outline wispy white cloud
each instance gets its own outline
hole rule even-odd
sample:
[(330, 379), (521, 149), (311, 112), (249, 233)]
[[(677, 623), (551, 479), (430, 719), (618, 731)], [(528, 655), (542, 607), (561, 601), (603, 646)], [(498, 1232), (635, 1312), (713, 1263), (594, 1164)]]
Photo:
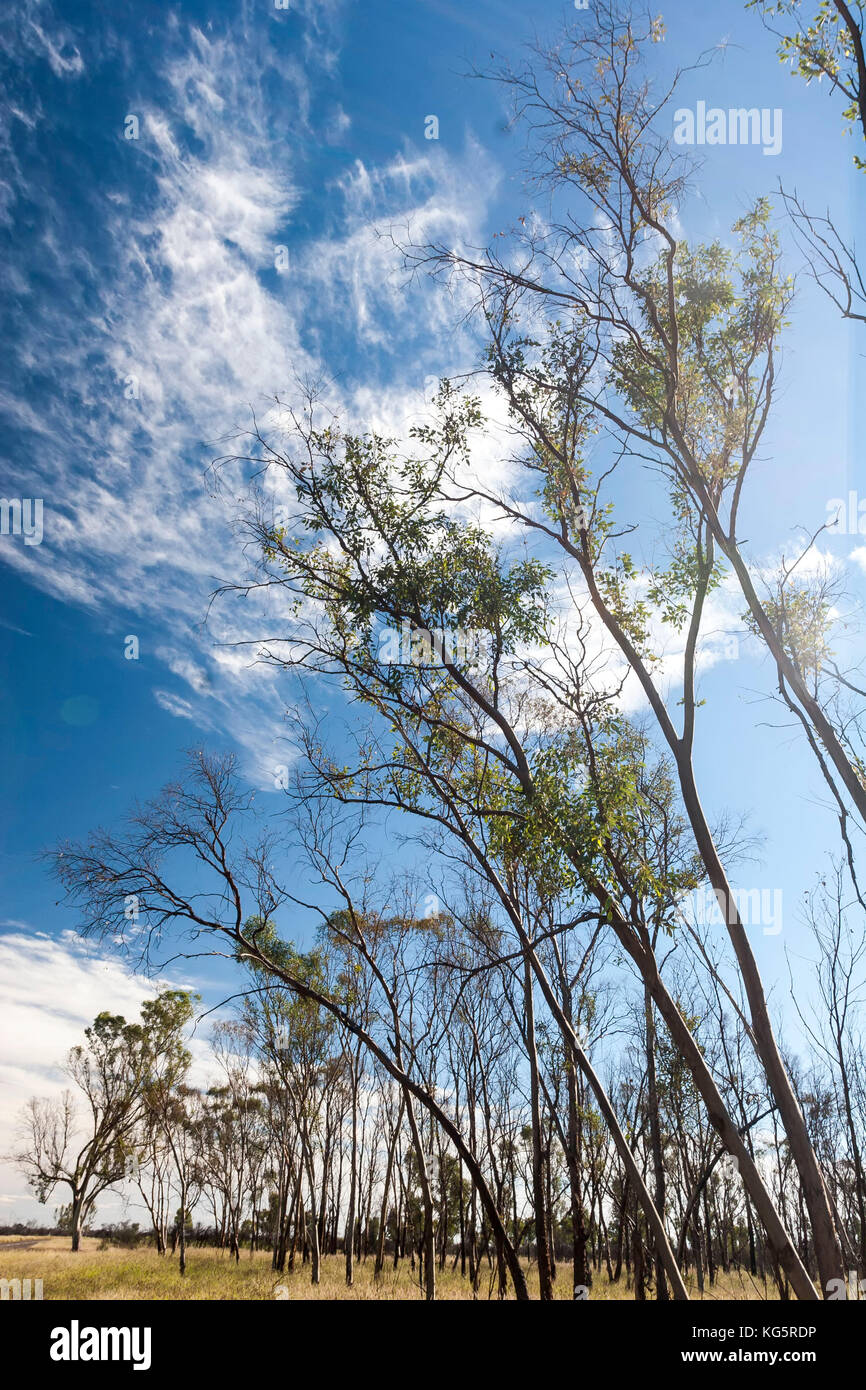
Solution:
[[(498, 172), (471, 140), (461, 153), (401, 146), (380, 169), (359, 163), (331, 186), (329, 223), (316, 238), (293, 246), (288, 275), (276, 274), (276, 248), (291, 242), (304, 188), (292, 137), (274, 139), (274, 58), (267, 45), (268, 26), (249, 23), (219, 37), (171, 17), (159, 104), (144, 94), (129, 99), (141, 122), (138, 140), (118, 140), (123, 160), (156, 191), (143, 205), (120, 185), (89, 191), (115, 257), (110, 267), (87, 245), (63, 238), (61, 209), (47, 202), (46, 230), (34, 253), (57, 291), (36, 305), (19, 347), (19, 366), (34, 369), (48, 341), (57, 389), (50, 412), (21, 392), (4, 402), (17, 429), (35, 442), (12, 472), (23, 493), (45, 498), (45, 536), (41, 547), (6, 547), (1, 557), (63, 601), (88, 606), (136, 632), (136, 622), (158, 633), (157, 657), (181, 687), (159, 680), (154, 698), (171, 713), (237, 740), (265, 784), (281, 737), (285, 694), (274, 671), (255, 663), (255, 647), (240, 645), (260, 632), (261, 605), (216, 606), (201, 626), (211, 592), (220, 582), (242, 574), (242, 552), (232, 524), (243, 482), (239, 468), (223, 464), (219, 489), (211, 486), (210, 462), (269, 400), (301, 379), (329, 380), (334, 405), (356, 424), (404, 429), (423, 402), (424, 376), (471, 365), (470, 343), (443, 332), (455, 309), (441, 286), (407, 282), (387, 228), (411, 226), (415, 235), (461, 241), (479, 235)], [(282, 64), (278, 77), (295, 113), (289, 132), (308, 132), (315, 84), (333, 69), (339, 38), (339, 6), (304, 9), (314, 39), (306, 67)], [(340, 138), (350, 118), (336, 106), (324, 139)], [(27, 296), (26, 264), (13, 267)], [(60, 58), (74, 64), (73, 49), (61, 44)]]
[(170, 714), (177, 717), (195, 721), (196, 715), (193, 707), (189, 701), (171, 692), (160, 689), (154, 689), (154, 698), (159, 705)]

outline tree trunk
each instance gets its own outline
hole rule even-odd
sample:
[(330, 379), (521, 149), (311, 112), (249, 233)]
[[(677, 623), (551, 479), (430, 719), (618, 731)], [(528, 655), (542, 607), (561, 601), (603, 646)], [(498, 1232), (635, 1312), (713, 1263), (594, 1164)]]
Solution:
[[(665, 1176), (661, 1137), (655, 1054), (655, 1030), (652, 1000), (645, 984), (644, 992), (646, 1060), (647, 1064), (647, 1099), (652, 1157), (654, 1173), (656, 1206), (663, 1221), (665, 1211)], [(669, 1297), (662, 1261), (657, 1253), (655, 1263), (656, 1295), (657, 1301), (667, 1301)]]
[(73, 1192), (71, 1208), (71, 1246), (72, 1252), (79, 1252), (83, 1222), (83, 1196), (79, 1193)]
[(542, 1301), (552, 1301), (554, 1296), (551, 1272), (546, 1208), (539, 1094), (538, 1060), (536, 1046), (532, 972), (528, 953), (524, 958), (524, 1002), (526, 1025), (526, 1035), (525, 1040), (529, 1065), (532, 1144), (532, 1188), (540, 1295)]
[(179, 1213), (179, 1271), (181, 1276), (184, 1276), (186, 1271), (186, 1234), (185, 1230), (186, 1216), (186, 1188), (184, 1184), (181, 1189), (181, 1199)]
[(351, 1059), (352, 1079), (351, 1103), (352, 1109), (352, 1136), (350, 1160), (350, 1181), (349, 1200), (346, 1220), (344, 1244), (345, 1248), (345, 1281), (347, 1287), (352, 1287), (354, 1280), (354, 1255), (355, 1211), (357, 1192), (357, 1076), (354, 1059)]
[[(725, 919), (748, 999), (755, 1048), (763, 1065), (771, 1093), (777, 1105), (799, 1175), (810, 1219), (821, 1285), (825, 1293), (831, 1280), (843, 1277), (842, 1252), (821, 1171), (807, 1131), (804, 1117), (778, 1049), (757, 964), (701, 805), (690, 761), (681, 754), (676, 758), (684, 801), (701, 857)], [(780, 1262), (801, 1298), (805, 1295), (799, 1291), (780, 1250)]]

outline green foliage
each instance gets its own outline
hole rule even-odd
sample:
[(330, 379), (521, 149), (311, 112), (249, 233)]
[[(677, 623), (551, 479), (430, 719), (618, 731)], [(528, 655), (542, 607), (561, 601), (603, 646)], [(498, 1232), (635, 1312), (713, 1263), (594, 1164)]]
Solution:
[[(267, 1031), (274, 1049), (278, 1051), (293, 1047), (308, 1047), (330, 1036), (334, 1026), (331, 1016), (323, 1012), (318, 1004), (297, 994), (290, 986), (268, 988), (261, 1001)], [(275, 922), (252, 916), (244, 924), (244, 937), (278, 970), (316, 991), (343, 1003), (339, 990), (335, 991), (330, 976), (326, 951), (319, 947), (305, 953), (298, 951), (293, 943), (280, 937)], [(234, 953), (259, 981), (272, 983), (275, 979), (268, 966), (250, 955), (239, 944)]]
[[(850, 134), (854, 124), (860, 121), (860, 79), (854, 38), (836, 4), (829, 0), (820, 0), (816, 7), (813, 0), (804, 5), (801, 0), (747, 0), (747, 8), (757, 8), (769, 20), (788, 18), (794, 25), (793, 31), (781, 35), (778, 52), (781, 62), (790, 66), (793, 74), (802, 78), (809, 85), (815, 78), (820, 83), (825, 77), (848, 101), (841, 114), (846, 126), (845, 133)], [(850, 0), (849, 12), (862, 40), (863, 28), (863, 9), (858, 0)], [(858, 169), (866, 169), (866, 160), (855, 153), (854, 162)]]
[[(820, 592), (816, 592), (808, 582), (795, 583), (789, 580), (775, 594), (764, 600), (763, 607), (782, 647), (804, 679), (814, 685), (826, 663), (833, 654), (828, 642), (831, 619), (831, 602)], [(750, 611), (743, 614), (743, 621), (754, 635), (758, 635), (758, 627)]]
[(545, 624), (543, 598), (550, 571), (529, 557), (507, 564), (482, 527), (454, 518), (436, 500), (443, 470), (453, 458), (467, 455), (470, 431), (480, 423), (477, 401), (457, 398), (447, 381), (440, 392), (438, 422), (411, 431), (426, 453), (407, 459), (398, 458), (393, 442), (374, 435), (356, 436), (329, 429), (315, 433), (309, 442), (317, 460), (314, 469), (295, 473), (296, 496), (301, 509), (300, 530), (310, 535), (308, 543), (299, 535), (288, 545), (284, 531), (274, 532), (265, 545), (266, 558), (276, 563), (303, 598), (322, 605), (339, 644), (365, 673), (378, 670), (384, 687), (396, 694), (412, 673), (396, 663), (383, 668), (379, 658), (382, 619), (397, 627), (403, 619), (420, 631), (486, 633), (494, 662), (521, 642), (541, 639)]
[[(641, 308), (641, 341), (630, 335), (613, 345), (613, 382), (640, 425), (653, 439), (690, 451), (712, 496), (717, 499), (738, 473), (745, 428), (760, 388), (765, 359), (781, 331), (794, 285), (791, 279), (778, 274), (779, 236), (769, 228), (770, 200), (762, 198), (732, 227), (739, 246), (733, 250), (717, 242), (692, 248), (684, 241), (677, 245), (669, 284), (669, 254), (664, 252), (640, 278)], [(672, 376), (672, 344), (676, 343), (676, 377)]]

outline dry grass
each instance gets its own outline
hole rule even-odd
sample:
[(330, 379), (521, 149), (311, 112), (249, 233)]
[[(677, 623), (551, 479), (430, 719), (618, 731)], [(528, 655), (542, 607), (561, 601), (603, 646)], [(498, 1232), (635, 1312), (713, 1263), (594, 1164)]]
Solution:
[[(45, 1300), (143, 1299), (148, 1300), (246, 1300), (301, 1299), (422, 1300), (417, 1278), (404, 1261), (397, 1273), (388, 1264), (379, 1285), (374, 1281), (372, 1260), (359, 1264), (353, 1289), (346, 1289), (343, 1256), (325, 1258), (319, 1287), (311, 1286), (309, 1266), (296, 1268), (293, 1274), (275, 1275), (271, 1269), (269, 1252), (242, 1255), (239, 1265), (218, 1250), (193, 1248), (189, 1252), (186, 1278), (180, 1278), (176, 1259), (159, 1257), (152, 1248), (100, 1250), (97, 1238), (84, 1238), (81, 1252), (72, 1254), (67, 1237), (37, 1237), (28, 1239), (23, 1249), (21, 1237), (0, 1238), (0, 1278), (42, 1278)], [(745, 1277), (722, 1275), (712, 1290), (706, 1288), (706, 1300), (775, 1298), (775, 1291)], [(449, 1268), (438, 1275), (438, 1298), (464, 1301), (472, 1296), (467, 1282)], [(624, 1279), (611, 1285), (603, 1274), (592, 1286), (591, 1299), (630, 1300), (633, 1296)], [(556, 1283), (557, 1298), (571, 1298), (570, 1269), (561, 1265)], [(495, 1286), (486, 1265), (478, 1298), (495, 1298)], [(534, 1266), (527, 1267), (527, 1278), (533, 1298), (538, 1296)], [(692, 1279), (689, 1286), (692, 1297), (700, 1297)]]

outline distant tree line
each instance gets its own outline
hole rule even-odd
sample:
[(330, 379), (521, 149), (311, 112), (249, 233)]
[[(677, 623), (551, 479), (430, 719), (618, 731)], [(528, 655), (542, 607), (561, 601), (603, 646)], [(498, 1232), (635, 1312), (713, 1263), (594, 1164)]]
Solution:
[[(573, 1062), (553, 1015), (474, 883), (466, 879), (462, 899), (426, 918), (412, 910), (412, 881), (393, 889), (389, 914), (353, 902), (324, 918), (316, 946), (304, 953), (281, 941), (269, 919), (246, 918), (242, 933), (257, 946), (238, 1016), (214, 1028), (209, 1061), (216, 1078), (205, 1090), (189, 1085), (190, 1054), (182, 1041), (195, 1001), (174, 990), (144, 1002), (141, 1026), (103, 1014), (71, 1055), (71, 1069), (89, 1121), (81, 1128), (72, 1094), (52, 1103), (31, 1101), (19, 1161), (42, 1200), (65, 1183), (72, 1195), (59, 1223), (77, 1250), (95, 1192), (120, 1188), (147, 1219), (92, 1230), (106, 1242), (132, 1244), (146, 1238), (184, 1270), (189, 1246), (216, 1246), (237, 1262), (243, 1252), (269, 1251), (275, 1272), (308, 1266), (312, 1283), (321, 1280), (321, 1258), (340, 1254), (351, 1286), (358, 1261), (371, 1264), (376, 1278), (407, 1261), (429, 1298), (435, 1296), (437, 1271), (457, 1269), (472, 1291), (506, 1293), (514, 1269), (536, 1268), (543, 1297), (564, 1277), (575, 1298), (589, 1297), (596, 1282), (626, 1279), (636, 1298), (667, 1298), (673, 1291), (639, 1193), (652, 1189), (678, 1269), (709, 1291), (723, 1275), (755, 1282), (768, 1297), (792, 1291), (737, 1169), (705, 1113), (695, 1081), (639, 991), (625, 990), (598, 923), (562, 920), (551, 901), (534, 929), (540, 961), (561, 990), (585, 1052), (604, 1051), (606, 1080), (597, 1083), (628, 1146), (631, 1164), (623, 1162), (589, 1080)], [(805, 1267), (817, 1274), (806, 1209), (774, 1105), (754, 1063), (745, 1026), (697, 951), (685, 956), (674, 973), (675, 995)], [(863, 1261), (863, 1178), (859, 1160), (866, 1134), (866, 1068), (862, 1051), (836, 1030), (836, 988), (811, 1020), (821, 1044), (807, 1072), (790, 1065), (853, 1264)], [(830, 885), (824, 885), (814, 913), (817, 977), (829, 983), (851, 964), (840, 944)], [(271, 978), (268, 962), (278, 962), (311, 992), (308, 996)], [(382, 1064), (378, 1050), (404, 1065), (412, 1090)], [(847, 1024), (862, 1027), (860, 1001)]]

